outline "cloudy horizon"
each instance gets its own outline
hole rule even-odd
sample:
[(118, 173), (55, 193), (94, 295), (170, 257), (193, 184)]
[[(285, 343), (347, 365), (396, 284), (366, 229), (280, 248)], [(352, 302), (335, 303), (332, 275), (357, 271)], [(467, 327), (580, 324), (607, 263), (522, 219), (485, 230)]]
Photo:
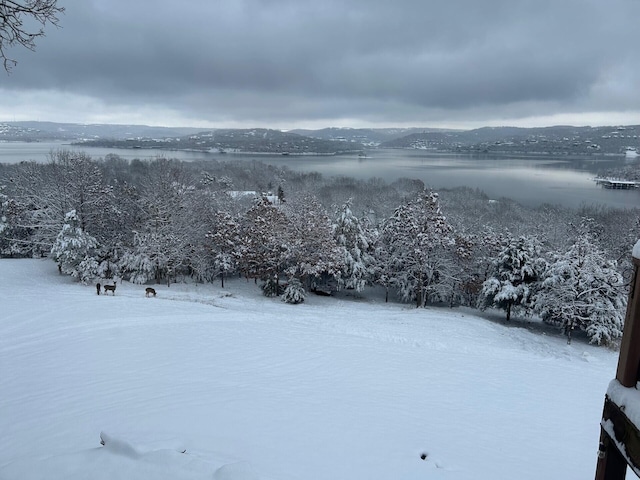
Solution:
[(60, 29), (48, 25), (45, 38), (38, 39), (36, 53), (15, 47), (6, 52), (19, 62), (10, 75), (0, 72), (0, 122), (33, 120), (76, 123), (108, 123), (215, 128), (266, 127), (270, 128), (375, 127), (401, 126), (455, 128), (507, 125), (519, 126), (640, 124), (640, 58), (637, 41), (640, 0), (485, 1), (457, 0), (446, 2), (358, 0), (312, 2), (308, 0), (233, 0), (148, 3), (134, 0), (58, 0), (67, 11), (60, 17)]

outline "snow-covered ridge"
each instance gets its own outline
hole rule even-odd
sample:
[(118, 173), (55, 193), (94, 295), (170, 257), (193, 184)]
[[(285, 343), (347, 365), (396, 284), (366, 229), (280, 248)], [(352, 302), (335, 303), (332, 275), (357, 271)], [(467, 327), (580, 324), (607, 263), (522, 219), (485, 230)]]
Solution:
[(304, 304), (294, 306), (262, 296), (256, 284), (240, 279), (229, 281), (224, 290), (215, 285), (157, 285), (157, 297), (145, 298), (144, 286), (122, 283), (113, 296), (97, 295), (94, 287), (81, 285), (58, 273), (53, 261), (4, 259), (0, 261), (0, 368), (3, 376), (0, 403), (0, 476), (3, 480), (53, 478), (110, 480), (114, 478), (251, 480), (258, 479), (408, 479), (585, 478), (593, 475), (603, 396), (615, 371), (617, 353), (576, 341), (570, 346), (562, 336), (481, 318), (468, 310), (418, 309), (405, 305), (387, 304), (375, 297), (339, 299), (309, 296)]

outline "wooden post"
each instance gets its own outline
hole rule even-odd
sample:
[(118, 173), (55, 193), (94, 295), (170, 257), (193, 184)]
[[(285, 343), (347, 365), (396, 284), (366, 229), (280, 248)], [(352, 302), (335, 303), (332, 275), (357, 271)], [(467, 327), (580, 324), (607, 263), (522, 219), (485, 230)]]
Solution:
[(624, 480), (626, 476), (627, 464), (626, 460), (618, 450), (613, 442), (606, 432), (601, 428), (600, 440), (598, 454), (598, 459), (595, 480)]
[[(622, 386), (629, 388), (635, 388), (639, 378), (640, 362), (640, 242), (638, 240), (633, 251), (633, 260), (634, 270), (630, 286), (624, 329), (621, 344), (617, 369), (616, 378)], [(627, 467), (627, 460), (619, 450), (611, 437), (601, 428), (600, 442), (595, 480), (625, 480)], [(610, 420), (612, 410), (616, 414), (618, 407), (606, 398), (602, 418)], [(622, 428), (637, 430), (640, 426), (628, 425)], [(622, 413), (616, 416), (626, 418)], [(622, 435), (625, 439), (629, 435)]]
[(640, 280), (638, 279), (640, 266), (640, 258), (633, 258), (634, 270), (631, 282), (623, 336), (621, 344), (618, 364), (616, 378), (622, 385), (629, 388), (635, 387), (638, 380), (638, 372), (640, 368)]

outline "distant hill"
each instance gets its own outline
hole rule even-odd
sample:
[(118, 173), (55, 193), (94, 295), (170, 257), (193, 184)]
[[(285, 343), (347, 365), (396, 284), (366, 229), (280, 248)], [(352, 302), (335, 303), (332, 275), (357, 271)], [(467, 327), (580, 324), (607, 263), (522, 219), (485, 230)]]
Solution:
[(343, 128), (331, 127), (317, 130), (310, 130), (300, 129), (292, 130), (289, 132), (316, 138), (338, 141), (349, 142), (357, 142), (369, 147), (378, 147), (382, 142), (387, 142), (404, 137), (411, 134), (430, 132), (443, 132), (449, 130), (435, 129), (413, 128)]
[(23, 141), (30, 142), (53, 141), (70, 141), (77, 144), (118, 148), (139, 148), (201, 150), (205, 151), (215, 149), (226, 152), (235, 151), (296, 155), (301, 154), (331, 154), (361, 151), (364, 147), (360, 142), (352, 141), (346, 143), (319, 138), (313, 138), (294, 133), (268, 129), (223, 129), (203, 131), (197, 128), (178, 128), (137, 125), (83, 124), (43, 122), (0, 122), (0, 141)]
[(393, 148), (416, 149), (458, 153), (489, 153), (574, 155), (597, 154), (623, 154), (628, 147), (640, 150), (640, 125), (588, 127), (556, 126), (539, 128), (487, 127), (471, 130), (456, 130), (421, 128), (328, 128), (316, 130), (292, 130), (286, 132), (264, 128), (203, 130), (196, 128), (178, 128), (136, 125), (83, 124), (42, 122), (0, 122), (0, 141), (68, 141), (96, 146), (127, 148), (183, 149), (234, 151), (277, 154), (333, 154), (361, 151), (366, 148)]
[(241, 152), (292, 155), (317, 154), (334, 154), (360, 151), (364, 148), (362, 144), (357, 142), (341, 142), (308, 137), (294, 133), (275, 130), (259, 129), (223, 129), (199, 132), (195, 134), (174, 138), (157, 139), (145, 138), (119, 140), (105, 139), (90, 140), (81, 143), (91, 146), (95, 146), (119, 148), (145, 148), (183, 150), (198, 150), (207, 151), (216, 149), (222, 152)]
[(0, 123), (0, 140), (13, 141), (40, 141), (63, 140), (75, 140), (105, 138), (121, 139), (132, 138), (156, 138), (177, 137), (196, 133), (203, 129), (189, 128), (181, 128), (135, 125), (101, 124), (84, 124), (27, 121), (23, 122), (8, 122)]
[(564, 126), (556, 126), (539, 128), (487, 127), (465, 131), (438, 131), (415, 133), (384, 142), (380, 146), (386, 148), (405, 148), (467, 153), (513, 153), (536, 154), (623, 154), (628, 147), (640, 149), (640, 125), (630, 126), (582, 127)]

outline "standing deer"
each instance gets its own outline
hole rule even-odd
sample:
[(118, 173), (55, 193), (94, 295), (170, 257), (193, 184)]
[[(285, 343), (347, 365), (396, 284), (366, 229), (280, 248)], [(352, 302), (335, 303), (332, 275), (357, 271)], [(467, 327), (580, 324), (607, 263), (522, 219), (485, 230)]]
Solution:
[(156, 296), (156, 292), (154, 288), (148, 287), (147, 287), (145, 291), (145, 296), (148, 297), (152, 294), (154, 298)]
[(106, 295), (109, 291), (111, 291), (113, 295), (115, 295), (116, 285), (115, 281), (114, 284), (115, 285), (104, 285), (103, 288)]

